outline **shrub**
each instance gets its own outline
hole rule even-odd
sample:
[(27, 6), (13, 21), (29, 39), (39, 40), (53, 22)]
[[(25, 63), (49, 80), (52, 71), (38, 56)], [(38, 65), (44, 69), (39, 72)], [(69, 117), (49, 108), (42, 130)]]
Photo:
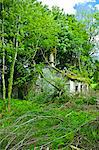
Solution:
[(97, 101), (96, 99), (98, 99), (94, 96), (82, 96), (84, 95), (81, 96), (77, 98), (75, 98), (75, 103), (78, 104), (82, 105), (83, 104), (91, 105), (95, 105)]
[(92, 105), (95, 105), (97, 101), (96, 102), (96, 97), (94, 96), (92, 97), (85, 97), (87, 98), (83, 99), (84, 103), (90, 105), (88, 104)]

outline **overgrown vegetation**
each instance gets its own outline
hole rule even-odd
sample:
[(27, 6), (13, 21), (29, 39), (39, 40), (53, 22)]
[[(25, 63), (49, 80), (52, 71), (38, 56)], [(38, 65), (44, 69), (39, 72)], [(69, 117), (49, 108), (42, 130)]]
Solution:
[(0, 150), (50, 150), (58, 149), (63, 150), (98, 150), (99, 148), (98, 144), (99, 136), (97, 132), (98, 129), (99, 88), (99, 60), (95, 57), (99, 45), (96, 39), (99, 31), (98, 24), (98, 19), (99, 12), (94, 8), (92, 8), (93, 13), (88, 12), (85, 16), (80, 12), (78, 16), (65, 14), (64, 11), (54, 6), (51, 10), (46, 6), (36, 0), (0, 0), (0, 74)]
[(47, 147), (50, 149), (71, 149), (74, 147), (72, 146), (77, 147), (80, 149), (89, 150), (89, 149), (96, 150), (98, 149), (98, 132), (97, 134), (98, 126), (98, 114), (97, 110), (96, 105), (80, 105), (76, 103), (80, 100), (79, 99), (77, 100), (76, 98), (76, 102), (70, 101), (65, 103), (61, 103), (39, 104), (35, 102), (31, 101), (26, 101), (12, 100), (12, 110), (9, 114), (7, 113), (2, 113), (1, 119), (0, 122), (1, 127), (0, 128), (0, 149), (6, 149), (12, 150), (17, 149), (15, 150), (24, 149), (22, 150), (28, 149), (32, 150), (33, 149), (47, 149)]
[[(71, 75), (76, 76), (76, 80), (78, 78), (82, 79), (95, 89), (98, 89), (98, 72), (99, 64), (98, 60), (95, 60), (92, 54), (96, 52), (95, 45), (98, 49), (97, 41), (96, 43), (95, 38), (98, 34), (98, 19), (97, 14), (99, 13), (95, 10), (93, 14), (89, 18), (89, 20), (94, 20), (94, 22), (91, 21), (90, 25), (86, 20), (86, 24), (81, 20), (77, 20), (76, 16), (72, 15), (67, 15), (63, 11), (56, 7), (51, 10), (49, 10), (47, 6), (44, 6), (40, 3), (35, 0), (24, 0), (26, 1), (20, 0), (21, 1), (15, 0), (0, 0), (0, 18), (1, 22), (0, 26), (1, 30), (0, 35), (1, 33), (0, 44), (0, 59), (1, 65), (0, 67), (2, 80), (0, 79), (2, 85), (0, 91), (1, 96), (3, 99), (8, 98), (8, 107), (10, 111), (10, 101), (11, 97), (17, 98), (24, 99), (29, 91), (32, 83), (36, 83), (37, 78), (41, 73), (42, 69), (46, 68), (46, 66), (55, 67), (54, 69), (61, 72), (63, 74), (68, 75), (71, 79)], [(88, 29), (85, 27), (88, 26)]]

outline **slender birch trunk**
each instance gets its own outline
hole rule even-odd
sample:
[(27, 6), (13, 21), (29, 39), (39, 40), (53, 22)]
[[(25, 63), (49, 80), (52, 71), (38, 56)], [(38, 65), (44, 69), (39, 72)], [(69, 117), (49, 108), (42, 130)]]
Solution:
[[(12, 111), (11, 110), (11, 100), (12, 90), (13, 84), (14, 70), (16, 61), (18, 48), (18, 43), (19, 45), (17, 38), (16, 36), (13, 40), (15, 41), (13, 41), (15, 49), (14, 55), (12, 60), (12, 64), (10, 70), (10, 75), (8, 87), (8, 112)], [(16, 20), (16, 24), (17, 34), (18, 36), (19, 31), (18, 20)]]
[(16, 46), (14, 55), (13, 60), (10, 71), (10, 75), (8, 89), (8, 110), (10, 113), (11, 107), (11, 99), (12, 89), (13, 83), (14, 69), (17, 56), (17, 54), (18, 42), (16, 40), (15, 45)]
[(5, 101), (6, 96), (6, 92), (5, 81), (5, 50), (3, 48), (3, 54), (2, 67), (2, 79), (3, 91), (3, 98)]
[[(6, 93), (5, 80), (5, 55), (4, 42), (4, 35), (2, 35), (2, 50), (3, 54), (2, 59), (2, 78), (3, 92), (3, 98), (5, 101)], [(2, 20), (2, 34), (4, 34), (4, 17)], [(4, 7), (2, 2), (2, 10), (4, 10)]]

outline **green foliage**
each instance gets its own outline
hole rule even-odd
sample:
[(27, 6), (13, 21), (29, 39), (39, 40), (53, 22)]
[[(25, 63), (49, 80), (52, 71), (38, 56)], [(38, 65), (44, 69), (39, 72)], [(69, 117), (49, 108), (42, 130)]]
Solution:
[[(55, 20), (54, 20), (53, 16), (48, 9), (36, 1), (30, 0), (23, 1), (23, 0), (17, 1), (19, 0), (10, 0), (9, 2), (7, 1), (3, 2), (3, 1), (0, 3), (4, 8), (5, 9), (0, 11), (1, 16), (0, 17), (2, 23), (0, 25), (1, 26), (3, 25), (4, 29), (4, 33), (1, 33), (2, 38), (1, 37), (1, 50), (2, 48), (2, 40), (3, 37), (4, 39), (3, 43), (5, 52), (6, 54), (5, 59), (5, 63), (7, 67), (7, 72), (6, 79), (8, 80), (9, 77), (9, 81), (7, 81), (7, 84), (9, 83), (9, 86), (7, 85), (8, 89), (8, 94), (7, 92), (8, 97), (11, 97), (13, 83), (13, 77), (16, 72), (16, 76), (14, 79), (18, 78), (17, 82), (15, 84), (19, 86), (23, 86), (27, 84), (32, 75), (31, 71), (31, 69), (33, 73), (34, 66), (32, 64), (34, 60), (37, 53), (39, 53), (39, 52), (41, 48), (45, 49), (45, 51), (50, 51), (50, 49), (56, 46), (57, 40), (57, 34), (60, 30), (59, 26)], [(27, 69), (25, 66), (28, 64), (28, 66), (31, 66)], [(35, 59), (38, 59), (38, 55), (37, 58)]]
[(86, 95), (87, 96), (80, 95), (82, 96), (77, 97), (79, 98), (75, 97), (75, 100), (74, 100), (76, 104), (83, 105), (87, 105), (85, 106), (92, 105), (96, 105), (97, 101), (97, 97), (96, 96), (92, 96), (88, 95), (90, 96)]
[[(75, 142), (77, 137), (82, 136), (80, 137), (85, 137), (92, 142), (92, 147), (90, 148), (96, 148), (97, 146), (97, 142), (98, 138), (97, 133), (97, 127), (96, 129), (97, 124), (95, 122), (94, 126), (90, 124), (90, 122), (94, 121), (97, 116), (97, 113), (83, 111), (74, 109), (73, 106), (69, 108), (65, 106), (53, 103), (54, 104), (41, 104), (35, 103), (32, 101), (24, 101), (15, 100), (13, 99), (11, 104), (12, 106), (12, 110), (9, 114), (4, 112), (3, 117), (0, 121), (1, 126), (0, 127), (0, 147), (1, 149), (5, 149), (5, 147), (17, 149), (22, 148), (23, 150), (27, 149), (31, 149), (34, 147), (33, 146), (38, 148), (36, 149), (40, 149), (43, 145), (43, 148), (50, 147), (48, 148), (55, 149), (63, 149), (61, 148), (69, 149), (71, 144), (76, 144)], [(89, 142), (81, 138), (80, 140), (84, 143), (79, 145), (82, 149), (82, 147), (86, 147), (90, 143)], [(89, 131), (89, 127), (90, 125), (90, 129)]]
[(88, 40), (89, 40), (89, 37), (87, 32), (86, 32), (84, 24), (80, 23), (82, 22), (77, 21), (74, 15), (65, 15), (64, 12), (63, 12), (57, 8), (53, 8), (52, 12), (54, 16), (61, 28), (61, 30), (58, 36), (57, 54), (57, 57), (58, 65), (63, 68), (64, 67), (66, 66), (67, 67), (68, 62), (70, 66), (75, 64), (76, 68), (78, 64), (78, 60), (81, 55), (88, 55), (89, 51), (90, 51), (91, 45)]
[[(15, 62), (14, 69), (14, 86), (19, 87), (29, 86), (32, 79), (36, 80), (37, 74), (35, 64), (39, 65), (42, 61), (44, 63), (49, 61), (49, 56), (50, 52), (54, 49), (55, 61), (57, 67), (62, 69), (67, 68), (72, 68), (72, 71), (76, 71), (77, 74), (81, 74), (82, 77), (88, 78), (92, 78), (94, 75), (96, 67), (94, 66), (96, 65), (90, 56), (93, 46), (90, 42), (89, 38), (90, 38), (89, 34), (86, 30), (85, 26), (82, 22), (78, 21), (74, 15), (67, 15), (62, 11), (57, 8), (53, 8), (51, 12), (46, 5), (44, 6), (36, 1), (28, 0), (23, 1), (13, 0), (2, 1), (3, 6), (5, 10), (1, 10), (0, 15), (1, 13), (1, 23), (3, 20), (4, 28), (4, 33), (1, 33), (1, 36), (4, 37), (4, 47), (6, 54), (5, 60), (7, 68), (6, 80), (8, 80), (10, 72), (11, 67), (14, 60), (14, 57), (16, 50), (18, 54)], [(0, 43), (2, 50), (2, 39)], [(16, 40), (18, 44), (16, 49)], [(57, 79), (57, 83), (55, 83), (57, 87), (57, 84), (59, 79)], [(64, 87), (64, 85), (59, 85), (60, 87)], [(97, 20), (96, 15), (93, 17)]]
[[(0, 13), (0, 28), (2, 28), (0, 41), (0, 62), (2, 58), (2, 52), (4, 51), (6, 55), (4, 55), (7, 71), (5, 75), (7, 92), (8, 90), (8, 82), (12, 85), (10, 87), (16, 88), (23, 93), (22, 97), (29, 100), (17, 100), (11, 99), (11, 106), (12, 108), (10, 113), (6, 112), (6, 108), (4, 108), (4, 102), (0, 100), (0, 149), (29, 149), (31, 150), (35, 148), (40, 149), (49, 147), (51, 149), (70, 149), (71, 144), (75, 145), (81, 148), (88, 148), (96, 150), (97, 146), (98, 136), (96, 131), (97, 127), (96, 119), (97, 115), (96, 103), (97, 103), (95, 96), (71, 95), (68, 92), (67, 78), (59, 74), (49, 66), (49, 56), (52, 51), (55, 58), (55, 65), (60, 69), (65, 69), (64, 72), (72, 72), (91, 82), (91, 85), (95, 85), (92, 87), (97, 90), (99, 85), (98, 83), (99, 77), (98, 79), (99, 62), (94, 60), (91, 56), (93, 52), (93, 42), (91, 43), (92, 38), (97, 35), (98, 17), (98, 12), (91, 16), (95, 18), (95, 24), (92, 22), (83, 23), (77, 20), (74, 15), (67, 15), (57, 8), (50, 10), (45, 6), (38, 2), (33, 0), (2, 0), (0, 3)], [(95, 105), (95, 111), (89, 108), (90, 104), (93, 109)], [(90, 111), (85, 110), (84, 107), (90, 109)], [(87, 24), (92, 26), (88, 26), (88, 31), (86, 28)], [(47, 63), (47, 67), (45, 67), (45, 62)], [(81, 142), (77, 140), (80, 137)], [(8, 81), (9, 76), (11, 76), (10, 80)], [(16, 53), (18, 57), (14, 57)]]

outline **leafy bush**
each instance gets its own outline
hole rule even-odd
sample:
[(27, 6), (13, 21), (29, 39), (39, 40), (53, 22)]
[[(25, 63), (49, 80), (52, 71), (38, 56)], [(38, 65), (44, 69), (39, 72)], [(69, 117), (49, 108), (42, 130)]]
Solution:
[(77, 98), (76, 96), (75, 103), (80, 105), (84, 104), (91, 105), (95, 105), (97, 101), (97, 98), (94, 96), (83, 96), (83, 95)]
[(96, 97), (92, 96), (94, 97), (86, 97), (84, 100), (83, 99), (84, 103), (90, 105), (88, 104), (92, 105), (95, 105), (97, 101), (96, 102)]

